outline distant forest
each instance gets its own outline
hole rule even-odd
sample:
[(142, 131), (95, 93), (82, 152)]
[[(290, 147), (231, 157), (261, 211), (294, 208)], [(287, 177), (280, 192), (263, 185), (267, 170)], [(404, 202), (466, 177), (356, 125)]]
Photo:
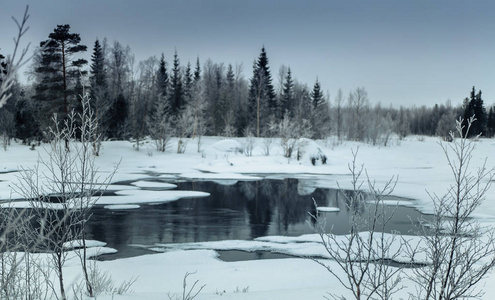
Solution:
[[(337, 140), (351, 140), (383, 145), (387, 145), (391, 137), (403, 138), (410, 134), (417, 135), (440, 136), (447, 139), (458, 118), (476, 117), (470, 133), (474, 136), (481, 134), (486, 137), (495, 136), (495, 118), (493, 105), (487, 110), (482, 98), (482, 92), (474, 87), (468, 92), (462, 105), (453, 106), (449, 103), (415, 107), (385, 107), (370, 102), (365, 87), (358, 87), (350, 91), (339, 91), (332, 97), (324, 93), (324, 89), (318, 79), (310, 85), (298, 82), (290, 67), (284, 65), (275, 73), (270, 68), (267, 50), (263, 47), (254, 62), (248, 78), (244, 77), (243, 66), (197, 59), (195, 63), (181, 63), (178, 52), (174, 53), (172, 61), (166, 61), (163, 54), (136, 63), (130, 47), (117, 42), (109, 43), (106, 39), (93, 42), (91, 61), (79, 58), (88, 48), (82, 44), (79, 34), (70, 32), (70, 25), (58, 25), (46, 39), (40, 42), (29, 68), (29, 83), (25, 86), (16, 80), (9, 90), (12, 96), (0, 110), (0, 134), (5, 148), (13, 138), (29, 145), (48, 140), (47, 129), (52, 123), (52, 117), (55, 112), (60, 120), (65, 120), (70, 111), (81, 112), (81, 95), (88, 94), (91, 108), (99, 124), (99, 135), (104, 140), (130, 140), (138, 143), (148, 137), (155, 141), (159, 151), (165, 151), (170, 137), (184, 138), (199, 137), (206, 135), (233, 137), (275, 137), (288, 136), (322, 139), (333, 137)], [(4, 52), (0, 57), (0, 81), (8, 67)]]

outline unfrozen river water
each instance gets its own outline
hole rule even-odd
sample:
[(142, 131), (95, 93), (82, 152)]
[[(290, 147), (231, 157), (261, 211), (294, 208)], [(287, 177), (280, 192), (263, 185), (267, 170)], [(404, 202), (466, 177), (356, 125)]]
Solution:
[[(111, 259), (149, 253), (144, 247), (137, 247), (132, 245), (152, 246), (155, 244), (201, 242), (227, 240), (251, 240), (255, 238), (270, 235), (297, 236), (314, 232), (309, 223), (313, 222), (308, 212), (315, 214), (314, 199), (319, 206), (338, 207), (341, 211), (319, 214), (326, 216), (326, 231), (338, 234), (345, 234), (349, 232), (349, 212), (343, 193), (335, 189), (313, 188), (305, 188), (304, 179), (290, 179), (276, 180), (265, 179), (257, 181), (240, 181), (234, 184), (228, 181), (184, 181), (174, 182), (179, 190), (188, 190), (209, 192), (210, 196), (203, 198), (186, 199), (155, 205), (142, 205), (139, 209), (127, 210), (110, 210), (99, 207), (93, 208), (91, 218), (87, 225), (87, 230), (90, 238), (106, 242), (108, 246), (117, 249), (119, 253), (105, 257)], [(392, 218), (385, 228), (386, 231), (396, 230), (404, 234), (412, 234), (416, 223), (421, 215), (416, 209), (402, 206), (388, 206), (387, 210), (394, 213)], [(363, 218), (367, 217), (367, 208), (372, 204), (367, 204), (360, 213)]]

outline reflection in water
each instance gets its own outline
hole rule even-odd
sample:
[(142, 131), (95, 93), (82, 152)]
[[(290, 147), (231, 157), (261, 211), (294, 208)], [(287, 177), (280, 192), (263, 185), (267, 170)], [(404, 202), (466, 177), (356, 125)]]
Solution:
[[(136, 210), (120, 211), (112, 211), (101, 208), (94, 208), (87, 228), (90, 238), (103, 241), (120, 251), (130, 244), (152, 245), (156, 243), (178, 243), (229, 240), (248, 240), (263, 236), (272, 235), (297, 236), (314, 232), (309, 224), (312, 220), (308, 212), (316, 215), (313, 200), (320, 206), (338, 207), (341, 211), (323, 214), (327, 217), (326, 231), (344, 235), (349, 232), (349, 215), (344, 197), (339, 190), (315, 188), (311, 193), (298, 194), (299, 179), (285, 179), (283, 180), (266, 180), (239, 182), (233, 185), (222, 185), (214, 182), (200, 181), (177, 182), (177, 189), (209, 192), (210, 196), (205, 198), (183, 199), (177, 201), (156, 205), (146, 205)], [(397, 230), (406, 234), (413, 228), (411, 220), (417, 220), (421, 214), (412, 208), (402, 207), (389, 207), (389, 212), (395, 210), (393, 217), (385, 231)], [(365, 209), (359, 212), (366, 218)]]

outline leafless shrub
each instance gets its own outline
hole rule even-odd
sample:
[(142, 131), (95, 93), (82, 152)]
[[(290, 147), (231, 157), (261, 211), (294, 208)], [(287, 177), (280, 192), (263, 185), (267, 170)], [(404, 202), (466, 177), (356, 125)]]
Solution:
[(187, 281), (189, 276), (197, 273), (195, 272), (191, 273), (187, 272), (186, 273), (183, 279), (183, 289), (182, 296), (174, 295), (168, 293), (168, 296), (169, 300), (192, 300), (196, 298), (197, 296), (203, 289), (206, 285), (203, 285), (197, 288), (196, 287), (200, 280), (196, 280), (190, 288), (188, 288)]
[(422, 243), (408, 246), (412, 259), (422, 259), (429, 264), (422, 268), (415, 269), (411, 279), (418, 284), (415, 294), (411, 293), (411, 298), (418, 299), (454, 299), (477, 298), (483, 294), (478, 284), (495, 265), (495, 238), (493, 228), (483, 227), (471, 217), (473, 212), (481, 205), (494, 177), (494, 169), (488, 169), (485, 162), (475, 172), (471, 172), (471, 162), (476, 144), (467, 138), (469, 130), (474, 120), (474, 117), (467, 121), (467, 128), (464, 128), (462, 119), (456, 120), (456, 132), (451, 132), (450, 137), (453, 142), (448, 144), (440, 143), (453, 177), (453, 182), (444, 195), (430, 195), (434, 205), (434, 217), (431, 221), (421, 220)]
[[(352, 177), (352, 191), (348, 193), (344, 192), (346, 205), (350, 213), (350, 230), (348, 235), (338, 236), (325, 231), (325, 220), (317, 215), (311, 215), (316, 222), (316, 229), (329, 257), (337, 263), (337, 269), (335, 269), (324, 261), (317, 259), (312, 259), (326, 268), (338, 281), (342, 286), (351, 292), (356, 299), (390, 299), (392, 295), (402, 288), (401, 283), (401, 267), (393, 267), (387, 262), (395, 260), (401, 252), (403, 247), (397, 233), (386, 234), (384, 230), (394, 213), (385, 213), (384, 198), (392, 193), (398, 179), (393, 176), (382, 188), (378, 188), (375, 182), (371, 181), (366, 173), (366, 181), (360, 180), (363, 173), (363, 166), (359, 167), (356, 165), (357, 151), (353, 153), (353, 160), (349, 167)], [(367, 219), (361, 213), (366, 209), (366, 205), (370, 206)], [(340, 299), (341, 296), (329, 293), (327, 298)], [(362, 191), (365, 182), (368, 189), (368, 195)], [(343, 270), (347, 277), (342, 278), (338, 270)]]

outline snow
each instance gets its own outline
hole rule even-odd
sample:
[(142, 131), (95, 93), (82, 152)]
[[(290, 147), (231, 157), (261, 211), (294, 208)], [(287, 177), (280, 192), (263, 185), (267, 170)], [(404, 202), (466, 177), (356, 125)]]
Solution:
[[(70, 241), (63, 244), (64, 249), (68, 249), (81, 248), (83, 244), (83, 240), (72, 240), (74, 241)], [(99, 241), (95, 240), (85, 240), (86, 247), (89, 248), (98, 247), (102, 247), (106, 246), (106, 243), (104, 242)]]
[(322, 207), (317, 207), (317, 210), (321, 212), (339, 212), (340, 210), (339, 208), (335, 207), (324, 207), (320, 206)]
[[(385, 199), (386, 205), (405, 205), (414, 207), (425, 213), (431, 213), (434, 208), (429, 194), (443, 195), (453, 180), (442, 149), (438, 146), (439, 139), (430, 137), (409, 137), (401, 141), (395, 141), (388, 147), (377, 147), (355, 142), (346, 142), (330, 145), (323, 141), (309, 141), (301, 160), (283, 158), (278, 141), (274, 141), (270, 156), (263, 156), (262, 142), (258, 139), (251, 158), (240, 152), (244, 140), (239, 138), (227, 139), (219, 137), (205, 137), (199, 154), (194, 140), (190, 142), (185, 154), (153, 152), (152, 156), (145, 151), (136, 151), (129, 142), (121, 141), (103, 142), (103, 152), (96, 159), (101, 181), (118, 167), (117, 172), (112, 178), (111, 183), (132, 182), (133, 186), (121, 185), (111, 185), (108, 189), (116, 192), (117, 196), (101, 196), (97, 203), (108, 209), (135, 209), (144, 204), (161, 203), (192, 197), (207, 197), (208, 193), (193, 191), (165, 190), (144, 190), (140, 188), (159, 189), (173, 188), (166, 183), (152, 180), (187, 179), (216, 180), (231, 184), (239, 180), (257, 180), (261, 178), (278, 179), (288, 177), (305, 178), (305, 183), (298, 187), (298, 193), (304, 195), (309, 194), (317, 188), (341, 188), (346, 189), (351, 187), (348, 165), (352, 160), (351, 149), (358, 149), (357, 166), (363, 164), (370, 178), (378, 187), (382, 186), (394, 175), (398, 175), (398, 182), (393, 193), (398, 199)], [(225, 299), (283, 299), (287, 300), (306, 299), (320, 299), (329, 291), (352, 298), (323, 267), (308, 259), (296, 258), (252, 261), (226, 262), (219, 260), (216, 250), (271, 251), (300, 256), (311, 255), (327, 258), (319, 236), (313, 234), (296, 237), (271, 236), (259, 238), (252, 241), (224, 241), (199, 243), (144, 245), (147, 249), (154, 249), (157, 253), (135, 257), (96, 262), (100, 269), (109, 273), (116, 283), (138, 276), (137, 282), (132, 286), (133, 293), (126, 295), (100, 295), (97, 299), (152, 299), (166, 299), (169, 292), (173, 295), (181, 293), (183, 276), (187, 272), (197, 272), (190, 276), (189, 285), (198, 280), (199, 285), (207, 284), (196, 300)], [(21, 198), (12, 188), (17, 181), (18, 172), (1, 173), (34, 167), (38, 156), (47, 157), (40, 146), (33, 151), (27, 147), (14, 143), (8, 150), (0, 155), (0, 200)], [(494, 164), (492, 158), (495, 139), (479, 139), (471, 165), (473, 169), (481, 166), (488, 156), (487, 166), (491, 168)], [(490, 190), (481, 206), (474, 212), (474, 216), (485, 226), (495, 225), (495, 193)], [(78, 259), (69, 260), (64, 270), (68, 284), (82, 278)], [(480, 284), (486, 292), (483, 299), (490, 299), (495, 291), (495, 274), (491, 273)], [(89, 249), (92, 255), (116, 252), (112, 249), (97, 244)], [(397, 298), (408, 298), (408, 291), (414, 291), (414, 284), (407, 279), (402, 283), (410, 288), (398, 292)], [(322, 153), (328, 158), (325, 166), (319, 160), (314, 167), (308, 157)], [(29, 202), (21, 201), (1, 206), (27, 207)], [(323, 260), (331, 267), (336, 267), (335, 261)], [(414, 243), (420, 243), (417, 237), (408, 237)], [(234, 292), (247, 288), (247, 293)], [(172, 143), (170, 149), (176, 149)]]

